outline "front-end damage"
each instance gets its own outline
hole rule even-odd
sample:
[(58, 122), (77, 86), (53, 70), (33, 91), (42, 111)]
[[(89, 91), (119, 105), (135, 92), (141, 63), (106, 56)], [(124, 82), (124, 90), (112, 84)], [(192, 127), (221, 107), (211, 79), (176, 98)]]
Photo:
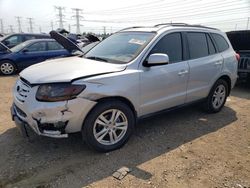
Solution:
[(89, 100), (81, 98), (74, 98), (76, 99), (66, 101), (58, 102), (36, 102), (36, 104), (29, 105), (29, 101), (27, 101), (26, 105), (18, 103), (19, 102), (15, 101), (12, 108), (12, 116), (18, 127), (22, 126), (21, 127), (25, 131), (21, 131), (24, 136), (28, 137), (27, 127), (30, 127), (33, 131), (39, 135), (44, 136), (56, 138), (64, 138), (68, 137), (68, 133), (78, 132), (81, 131), (82, 125), (84, 119), (88, 113), (96, 103), (96, 102)]

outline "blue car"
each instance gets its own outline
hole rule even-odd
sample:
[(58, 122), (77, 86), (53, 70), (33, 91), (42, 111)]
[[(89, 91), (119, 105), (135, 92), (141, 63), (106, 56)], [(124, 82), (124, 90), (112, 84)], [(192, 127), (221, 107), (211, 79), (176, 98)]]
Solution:
[(57, 57), (70, 56), (71, 52), (70, 51), (65, 49), (63, 46), (53, 39), (33, 39), (35, 40), (30, 40), (20, 44), (10, 49), (8, 48), (4, 45), (0, 43), (0, 48), (6, 48), (4, 51), (3, 49), (1, 54), (0, 52), (0, 74), (6, 75), (10, 75), (15, 73), (16, 72), (20, 71), (29, 66), (46, 60), (52, 58)]

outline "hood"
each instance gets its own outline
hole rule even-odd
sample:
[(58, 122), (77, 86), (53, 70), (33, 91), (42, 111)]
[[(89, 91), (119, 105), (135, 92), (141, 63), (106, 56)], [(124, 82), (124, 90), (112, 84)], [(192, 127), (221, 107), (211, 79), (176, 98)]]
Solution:
[(74, 56), (74, 57), (63, 58), (51, 60), (46, 61), (29, 67), (23, 70), (20, 74), (20, 76), (32, 84), (50, 83), (63, 82), (70, 82), (76, 79), (81, 78), (100, 75), (101, 74), (111, 73), (125, 70), (126, 65), (121, 65), (106, 63)]
[(59, 43), (66, 49), (70, 52), (79, 51), (83, 52), (82, 51), (73, 41), (72, 43), (72, 41), (61, 34), (55, 31), (51, 31), (50, 34), (51, 38), (55, 39), (58, 43)]

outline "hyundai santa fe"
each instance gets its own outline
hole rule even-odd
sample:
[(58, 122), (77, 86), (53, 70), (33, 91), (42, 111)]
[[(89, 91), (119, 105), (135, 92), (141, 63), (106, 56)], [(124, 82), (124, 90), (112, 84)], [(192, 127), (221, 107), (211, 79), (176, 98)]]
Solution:
[[(202, 101), (206, 110), (211, 113), (219, 112), (225, 104), (227, 98), (237, 79), (237, 55), (234, 51), (226, 35), (219, 30), (203, 26), (183, 24), (162, 24), (151, 27), (133, 27), (124, 29), (114, 34), (98, 44), (88, 52), (78, 56), (48, 60), (44, 62), (30, 67), (22, 71), (14, 87), (14, 101), (11, 109), (12, 117), (16, 124), (25, 136), (29, 128), (39, 135), (57, 138), (68, 137), (68, 133), (81, 132), (86, 144), (98, 151), (105, 152), (119, 148), (125, 144), (133, 132), (137, 119), (168, 109), (185, 105), (198, 101)], [(64, 44), (74, 45), (67, 40)]]

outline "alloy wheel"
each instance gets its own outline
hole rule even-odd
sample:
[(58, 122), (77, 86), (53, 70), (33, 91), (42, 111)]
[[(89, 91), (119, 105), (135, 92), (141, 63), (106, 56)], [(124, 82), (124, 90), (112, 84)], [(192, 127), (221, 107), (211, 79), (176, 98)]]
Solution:
[(101, 144), (106, 145), (111, 145), (115, 144), (121, 140), (123, 138), (127, 131), (128, 127), (128, 121), (126, 115), (121, 111), (117, 109), (109, 109), (100, 114), (95, 121), (93, 128), (93, 131), (95, 139)]

